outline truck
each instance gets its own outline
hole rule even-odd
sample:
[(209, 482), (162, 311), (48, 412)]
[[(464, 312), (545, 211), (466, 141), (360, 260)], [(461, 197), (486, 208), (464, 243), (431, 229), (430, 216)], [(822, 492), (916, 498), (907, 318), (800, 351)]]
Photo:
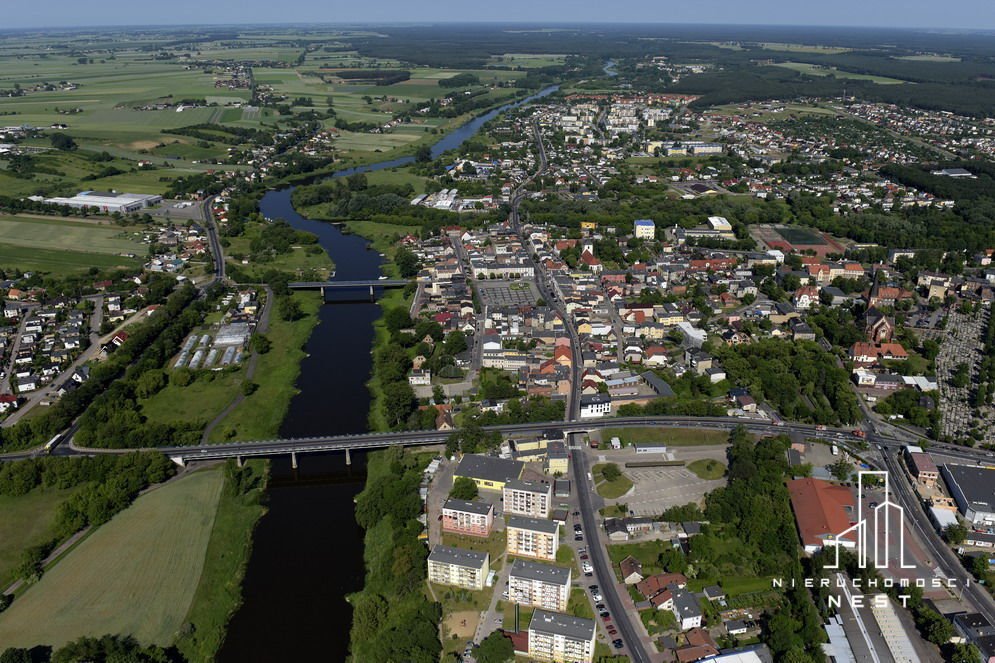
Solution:
[(860, 429), (853, 429), (852, 434), (856, 437), (862, 439), (866, 437), (866, 432)]
[(54, 436), (50, 441), (46, 443), (43, 449), (45, 454), (50, 454), (60, 441), (61, 437), (61, 433)]

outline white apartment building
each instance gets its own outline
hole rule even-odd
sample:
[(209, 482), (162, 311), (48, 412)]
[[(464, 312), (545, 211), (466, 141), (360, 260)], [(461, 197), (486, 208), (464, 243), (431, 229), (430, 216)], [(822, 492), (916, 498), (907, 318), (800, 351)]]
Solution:
[(568, 615), (537, 609), (533, 614), (528, 631), (528, 656), (536, 661), (559, 663), (591, 663), (594, 654), (596, 633), (596, 623), (592, 620), (579, 618)]
[(550, 514), (550, 509), (552, 494), (552, 488), (550, 484), (531, 481), (526, 481), (515, 479), (507, 482), (503, 489), (503, 505), (505, 514), (527, 516), (537, 518), (548, 518)]
[(571, 569), (519, 559), (515, 559), (509, 577), (509, 600), (513, 603), (559, 612), (566, 612), (568, 603), (571, 579)]
[(472, 590), (482, 590), (489, 571), (489, 554), (440, 545), (436, 545), (432, 550), (428, 558), (428, 579), (433, 583), (460, 587)]

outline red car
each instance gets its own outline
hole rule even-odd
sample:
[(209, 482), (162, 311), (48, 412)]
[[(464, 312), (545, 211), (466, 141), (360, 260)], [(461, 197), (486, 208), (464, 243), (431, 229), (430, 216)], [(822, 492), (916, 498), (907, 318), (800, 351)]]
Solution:
[(608, 626), (607, 631), (609, 635), (613, 636), (617, 634), (617, 630), (613, 627), (609, 627)]

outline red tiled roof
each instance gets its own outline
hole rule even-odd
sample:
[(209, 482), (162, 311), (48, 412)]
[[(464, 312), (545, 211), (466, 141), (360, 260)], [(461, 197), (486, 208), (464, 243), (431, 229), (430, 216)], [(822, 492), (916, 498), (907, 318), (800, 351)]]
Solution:
[(788, 481), (787, 485), (792, 506), (802, 541), (804, 546), (822, 546), (827, 535), (836, 535), (848, 529), (852, 525), (850, 515), (855, 507), (854, 496), (848, 488), (826, 481), (807, 477)]

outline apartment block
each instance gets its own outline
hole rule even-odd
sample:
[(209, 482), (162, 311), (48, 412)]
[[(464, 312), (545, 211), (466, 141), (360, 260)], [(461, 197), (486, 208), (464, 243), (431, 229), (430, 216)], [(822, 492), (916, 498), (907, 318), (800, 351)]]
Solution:
[(596, 633), (596, 624), (593, 620), (578, 618), (568, 615), (537, 609), (533, 614), (528, 631), (528, 656), (536, 661), (559, 663), (591, 663), (594, 654)]
[(443, 506), (442, 513), (442, 529), (446, 532), (476, 536), (486, 537), (490, 535), (493, 524), (494, 510), (493, 505), (485, 502), (474, 502), (455, 499), (448, 499)]
[(553, 521), (519, 516), (509, 516), (506, 521), (507, 546), (506, 550), (508, 554), (546, 560), (555, 560), (559, 542), (559, 524)]
[(428, 577), (431, 582), (439, 584), (455, 586), (473, 590), (483, 590), (489, 570), (489, 554), (440, 545), (433, 548), (428, 558)]
[(509, 598), (511, 602), (527, 606), (532, 606), (556, 612), (566, 612), (568, 603), (571, 579), (571, 569), (516, 558), (509, 575)]
[(505, 514), (527, 516), (535, 518), (549, 518), (552, 493), (551, 484), (531, 481), (525, 481), (516, 479), (506, 482), (503, 489), (503, 502)]

